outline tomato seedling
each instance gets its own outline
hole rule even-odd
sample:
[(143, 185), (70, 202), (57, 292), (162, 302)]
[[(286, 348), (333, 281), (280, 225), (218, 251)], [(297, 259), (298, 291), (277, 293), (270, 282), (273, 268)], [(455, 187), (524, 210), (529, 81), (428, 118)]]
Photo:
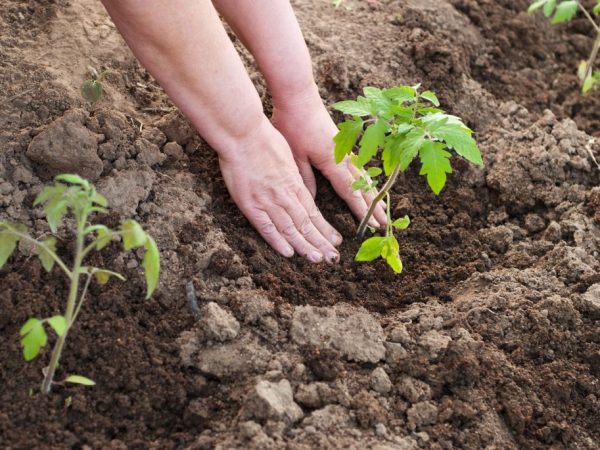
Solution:
[[(144, 270), (147, 286), (147, 299), (151, 296), (157, 285), (160, 271), (160, 259), (157, 245), (150, 235), (134, 220), (125, 220), (116, 231), (103, 225), (87, 223), (91, 214), (98, 213), (106, 213), (108, 205), (107, 200), (86, 180), (74, 174), (64, 174), (56, 177), (56, 183), (43, 189), (34, 201), (34, 205), (44, 205), (43, 209), (51, 232), (55, 234), (61, 221), (70, 211), (75, 220), (76, 230), (76, 243), (71, 267), (56, 254), (57, 239), (52, 235), (42, 240), (35, 239), (29, 235), (24, 225), (0, 222), (0, 269), (5, 264), (21, 239), (34, 245), (41, 263), (45, 270), (51, 272), (56, 265), (64, 272), (70, 284), (69, 292), (64, 315), (56, 315), (45, 319), (31, 318), (24, 324), (20, 331), (23, 354), (26, 361), (30, 361), (37, 357), (41, 348), (47, 344), (47, 336), (44, 325), (51, 327), (58, 337), (52, 353), (49, 365), (45, 370), (41, 390), (43, 394), (48, 394), (53, 384), (61, 384), (67, 382), (94, 386), (94, 381), (79, 375), (68, 375), (61, 383), (53, 380), (68, 333), (78, 316), (85, 300), (87, 291), (92, 279), (104, 286), (111, 277), (126, 280), (121, 274), (106, 269), (83, 265), (85, 258), (93, 251), (99, 251), (105, 247), (114, 239), (121, 239), (125, 252), (143, 247), (145, 251), (142, 266)], [(80, 293), (80, 281), (82, 277), (86, 278)]]
[(597, 58), (600, 47), (600, 27), (592, 15), (598, 16), (600, 13), (600, 0), (596, 0), (596, 5), (592, 8), (591, 13), (584, 7), (580, 1), (536, 0), (529, 7), (528, 12), (532, 13), (536, 11), (541, 10), (547, 18), (550, 18), (553, 25), (559, 24), (573, 19), (577, 14), (578, 10), (581, 10), (596, 32), (596, 38), (591, 50), (590, 57), (579, 64), (578, 73), (582, 86), (582, 91), (584, 94), (595, 88), (600, 82), (600, 70), (594, 70), (594, 64)]
[[(364, 96), (359, 96), (356, 101), (344, 101), (333, 104), (334, 108), (353, 117), (338, 125), (339, 131), (335, 137), (335, 159), (338, 164), (348, 157), (361, 173), (361, 177), (353, 183), (353, 189), (368, 192), (376, 190), (379, 177), (383, 174), (387, 179), (377, 194), (367, 213), (359, 225), (357, 234), (359, 239), (363, 239), (369, 221), (378, 203), (385, 199), (387, 207), (387, 224), (384, 236), (374, 236), (364, 241), (355, 257), (356, 261), (373, 261), (381, 256), (397, 274), (402, 271), (402, 263), (399, 254), (399, 244), (393, 233), (394, 229), (406, 229), (411, 221), (407, 216), (394, 220), (391, 216), (391, 206), (390, 191), (401, 171), (405, 171), (418, 156), (421, 163), (420, 174), (426, 176), (429, 186), (436, 195), (440, 193), (452, 168), (449, 160), (452, 155), (447, 150), (452, 149), (459, 155), (477, 165), (483, 165), (481, 154), (469, 128), (458, 117), (447, 114), (440, 109), (437, 96), (431, 91), (420, 92), (418, 86), (401, 86), (384, 89), (364, 87)], [(353, 150), (357, 141), (359, 149), (356, 154)]]
[(100, 73), (94, 68), (88, 65), (88, 69), (91, 75), (91, 79), (85, 80), (81, 88), (81, 93), (84, 99), (88, 101), (92, 104), (96, 103), (102, 96), (103, 92), (103, 87), (102, 82), (105, 77), (110, 72), (107, 70), (103, 71)]

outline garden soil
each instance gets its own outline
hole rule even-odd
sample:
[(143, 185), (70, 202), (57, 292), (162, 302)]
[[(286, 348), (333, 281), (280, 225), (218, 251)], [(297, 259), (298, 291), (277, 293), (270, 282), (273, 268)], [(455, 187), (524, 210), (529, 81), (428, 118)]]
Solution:
[[(96, 387), (57, 385), (47, 398), (37, 393), (50, 349), (28, 364), (21, 357), (18, 329), (30, 316), (47, 317), (61, 312), (68, 287), (58, 270), (46, 274), (29, 246), (23, 244), (0, 274), (0, 448), (102, 449), (598, 449), (600, 445), (600, 187), (600, 173), (592, 158), (600, 159), (600, 94), (580, 95), (575, 69), (591, 48), (593, 32), (583, 18), (553, 29), (542, 17), (526, 15), (527, 0), (347, 0), (337, 9), (328, 1), (293, 0), (313, 58), (316, 77), (326, 104), (358, 95), (363, 87), (421, 83), (439, 94), (443, 107), (464, 118), (475, 131), (486, 163), (482, 170), (454, 160), (454, 172), (439, 198), (430, 193), (417, 168), (404, 173), (392, 194), (396, 215), (409, 214), (412, 226), (399, 237), (406, 271), (397, 277), (382, 263), (354, 263), (356, 221), (322, 178), (316, 200), (328, 220), (344, 235), (339, 266), (312, 265), (296, 257), (286, 260), (276, 255), (251, 228), (227, 195), (214, 152), (199, 138), (129, 52), (97, 0), (0, 0), (0, 219), (26, 223), (37, 237), (49, 233), (39, 208), (31, 207), (35, 195), (58, 171), (85, 171), (114, 207), (97, 221), (114, 227), (124, 217), (136, 217), (155, 238), (162, 253), (163, 274), (156, 295), (145, 301), (138, 255), (121, 254), (116, 243), (92, 257), (90, 263), (122, 272), (129, 281), (93, 287), (79, 320), (70, 333), (58, 375), (80, 373), (97, 381)], [(78, 86), (89, 76), (88, 66), (107, 71), (104, 96), (93, 108), (81, 99)], [(247, 54), (237, 42), (268, 113), (270, 102), (264, 83)], [(67, 225), (59, 230), (59, 253), (68, 260), (74, 239)]]

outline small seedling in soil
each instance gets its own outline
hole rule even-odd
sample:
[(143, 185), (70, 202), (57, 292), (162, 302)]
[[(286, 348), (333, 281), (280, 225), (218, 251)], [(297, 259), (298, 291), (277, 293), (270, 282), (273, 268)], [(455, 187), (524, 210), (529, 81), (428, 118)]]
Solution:
[[(353, 117), (338, 125), (339, 131), (335, 138), (335, 159), (338, 164), (348, 157), (361, 173), (360, 178), (352, 184), (353, 189), (365, 192), (376, 191), (382, 176), (387, 178), (359, 226), (357, 234), (359, 239), (363, 239), (369, 221), (378, 203), (384, 199), (387, 206), (387, 224), (384, 236), (374, 236), (364, 241), (355, 257), (356, 261), (373, 261), (381, 256), (396, 273), (402, 272), (402, 264), (399, 254), (399, 245), (393, 231), (406, 229), (410, 223), (408, 216), (392, 219), (390, 192), (400, 172), (404, 172), (418, 156), (421, 163), (420, 175), (426, 175), (429, 186), (436, 195), (440, 193), (452, 168), (449, 160), (452, 155), (448, 150), (452, 149), (459, 155), (477, 165), (483, 165), (481, 154), (469, 128), (458, 117), (447, 114), (439, 108), (438, 97), (431, 91), (420, 92), (418, 86), (400, 86), (382, 90), (374, 87), (364, 87), (364, 96), (359, 96), (356, 101), (344, 101), (333, 104), (334, 108)], [(352, 151), (358, 141), (358, 153)]]
[(596, 4), (592, 9), (591, 13), (584, 7), (580, 1), (536, 0), (530, 6), (527, 12), (532, 13), (536, 11), (541, 10), (547, 18), (550, 18), (553, 25), (558, 24), (572, 20), (577, 14), (578, 10), (581, 10), (596, 32), (596, 38), (591, 51), (590, 56), (587, 60), (581, 62), (578, 68), (578, 75), (581, 80), (582, 86), (582, 91), (584, 94), (597, 87), (600, 82), (600, 70), (594, 70), (594, 64), (597, 58), (600, 47), (600, 27), (592, 15), (598, 16), (600, 13), (600, 0), (596, 0)]
[(84, 99), (88, 101), (92, 104), (94, 104), (102, 97), (103, 91), (103, 87), (102, 82), (105, 77), (110, 71), (105, 70), (100, 73), (94, 68), (88, 65), (88, 69), (91, 75), (91, 79), (87, 80), (82, 84), (81, 93)]
[[(41, 391), (45, 394), (49, 393), (53, 384), (74, 383), (91, 386), (95, 382), (80, 375), (68, 375), (61, 383), (53, 380), (68, 333), (79, 315), (92, 279), (104, 286), (111, 277), (126, 280), (121, 274), (105, 269), (84, 265), (85, 258), (92, 252), (104, 249), (113, 239), (121, 239), (125, 252), (143, 247), (145, 251), (142, 266), (144, 270), (147, 284), (147, 299), (151, 296), (157, 285), (160, 268), (160, 259), (156, 243), (135, 220), (125, 220), (116, 231), (104, 226), (87, 222), (91, 214), (107, 212), (107, 200), (87, 181), (77, 175), (64, 174), (56, 177), (56, 183), (43, 189), (34, 201), (34, 205), (44, 205), (43, 209), (51, 232), (55, 235), (62, 220), (70, 212), (75, 220), (76, 243), (71, 267), (56, 254), (57, 240), (53, 235), (41, 240), (35, 239), (29, 235), (24, 225), (0, 222), (0, 269), (5, 264), (20, 240), (33, 244), (44, 269), (50, 273), (56, 265), (62, 270), (68, 279), (70, 287), (64, 315), (56, 315), (45, 319), (31, 318), (24, 324), (20, 331), (24, 359), (30, 361), (37, 357), (41, 348), (47, 344), (46, 325), (53, 329), (58, 337), (52, 353), (49, 366), (45, 368)], [(80, 284), (83, 276), (84, 282), (80, 292)]]

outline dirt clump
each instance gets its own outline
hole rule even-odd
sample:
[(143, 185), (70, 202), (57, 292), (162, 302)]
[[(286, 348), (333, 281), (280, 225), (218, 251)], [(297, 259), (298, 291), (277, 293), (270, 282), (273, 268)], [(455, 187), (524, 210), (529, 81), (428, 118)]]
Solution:
[[(112, 212), (94, 220), (114, 227), (125, 217), (135, 217), (154, 237), (161, 251), (163, 274), (155, 296), (146, 302), (138, 255), (122, 255), (116, 243), (93, 256), (93, 264), (124, 273), (127, 283), (93, 284), (79, 323), (70, 331), (60, 373), (81, 372), (98, 382), (92, 390), (60, 384), (48, 398), (35, 393), (50, 352), (46, 348), (32, 364), (22, 361), (18, 329), (30, 317), (48, 317), (61, 311), (68, 286), (56, 271), (49, 274), (23, 245), (0, 273), (0, 332), (6, 339), (0, 351), (0, 434), (7, 447), (215, 449), (434, 449), (527, 448), (596, 449), (599, 441), (600, 351), (597, 329), (600, 316), (600, 174), (590, 155), (600, 160), (598, 94), (582, 97), (573, 70), (592, 45), (584, 20), (553, 29), (541, 17), (526, 15), (527, 0), (486, 2), (469, 0), (368, 2), (348, 0), (337, 10), (327, 2), (293, 1), (311, 51), (321, 95), (327, 103), (359, 95), (365, 85), (422, 84), (438, 93), (444, 107), (474, 128), (486, 164), (483, 170), (453, 159), (454, 171), (439, 198), (430, 193), (416, 167), (402, 174), (392, 194), (396, 213), (411, 215), (411, 226), (399, 237), (405, 272), (397, 277), (382, 263), (354, 263), (356, 220), (322, 177), (316, 200), (326, 218), (344, 235), (340, 265), (312, 265), (299, 258), (282, 259), (264, 243), (228, 197), (213, 151), (172, 107), (153, 79), (136, 63), (97, 2), (29, 2), (6, 0), (0, 14), (0, 91), (5, 92), (0, 115), (0, 219), (27, 224), (37, 237), (49, 232), (42, 213), (31, 202), (54, 172), (72, 170), (93, 179), (112, 204)], [(110, 68), (105, 97), (95, 106), (87, 105), (77, 93), (90, 62)], [(68, 259), (74, 236), (67, 226), (59, 229), (59, 253)], [(253, 68), (251, 74), (268, 112), (271, 106), (264, 82)], [(189, 285), (199, 308), (192, 311)]]

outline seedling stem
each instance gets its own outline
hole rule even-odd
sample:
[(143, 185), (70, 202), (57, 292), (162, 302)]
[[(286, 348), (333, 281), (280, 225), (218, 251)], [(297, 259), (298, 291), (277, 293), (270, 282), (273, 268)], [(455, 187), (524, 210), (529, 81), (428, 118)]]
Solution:
[[(83, 261), (92, 250), (100, 250), (116, 238), (121, 238), (126, 252), (143, 246), (145, 250), (143, 262), (147, 284), (147, 299), (157, 286), (160, 267), (159, 253), (155, 242), (135, 220), (124, 221), (118, 230), (111, 230), (103, 225), (88, 225), (89, 214), (107, 212), (107, 200), (97, 192), (91, 184), (77, 175), (65, 174), (56, 177), (57, 184), (47, 187), (35, 198), (34, 205), (44, 204), (44, 211), (51, 230), (55, 234), (61, 220), (70, 210), (76, 221), (76, 243), (71, 270), (56, 254), (56, 239), (52, 236), (42, 241), (33, 238), (26, 233), (26, 226), (0, 221), (0, 268), (5, 264), (16, 247), (19, 240), (24, 240), (34, 244), (43, 267), (50, 272), (56, 264), (64, 273), (69, 281), (69, 291), (64, 315), (58, 315), (44, 319), (30, 318), (20, 330), (24, 358), (29, 361), (35, 358), (48, 341), (44, 325), (50, 326), (58, 336), (52, 352), (49, 365), (43, 371), (44, 377), (41, 387), (41, 393), (48, 394), (54, 384), (75, 383), (91, 386), (95, 384), (91, 379), (78, 375), (69, 375), (61, 382), (54, 381), (54, 379), (68, 333), (78, 317), (84, 302), (92, 278), (96, 278), (99, 284), (106, 284), (111, 276), (123, 280), (123, 276), (110, 270), (84, 266)], [(86, 279), (80, 294), (80, 277), (86, 275)], [(92, 237), (90, 245), (85, 246), (85, 237)]]

